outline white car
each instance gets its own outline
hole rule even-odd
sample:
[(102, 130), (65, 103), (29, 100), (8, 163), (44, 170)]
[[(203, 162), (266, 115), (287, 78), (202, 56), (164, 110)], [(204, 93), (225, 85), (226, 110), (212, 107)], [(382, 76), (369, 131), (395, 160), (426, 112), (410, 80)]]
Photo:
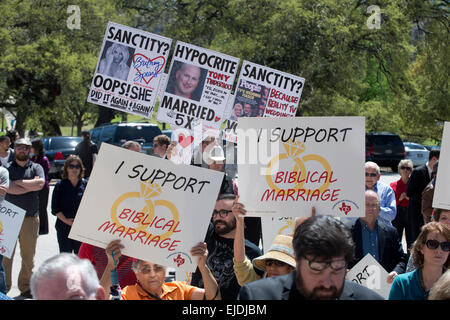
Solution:
[(414, 167), (424, 164), (428, 161), (429, 151), (422, 145), (417, 143), (409, 142), (404, 142), (405, 152), (405, 159), (410, 159), (413, 163)]

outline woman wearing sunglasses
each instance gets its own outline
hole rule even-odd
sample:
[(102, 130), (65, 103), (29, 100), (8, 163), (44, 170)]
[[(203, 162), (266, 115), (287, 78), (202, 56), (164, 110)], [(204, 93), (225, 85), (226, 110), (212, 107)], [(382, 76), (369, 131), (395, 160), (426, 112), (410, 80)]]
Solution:
[(396, 201), (397, 214), (391, 224), (397, 229), (399, 237), (402, 238), (404, 230), (408, 230), (408, 216), (407, 214), (409, 199), (406, 194), (409, 178), (413, 169), (413, 165), (412, 161), (408, 159), (404, 159), (399, 162), (398, 167), (398, 172), (400, 175), (400, 179), (391, 183), (390, 187), (394, 190)]
[(81, 242), (74, 240), (68, 238), (74, 219), (86, 187), (86, 181), (83, 179), (84, 169), (81, 159), (77, 156), (71, 154), (65, 161), (61, 180), (55, 185), (52, 196), (52, 214), (56, 215), (58, 218), (55, 225), (60, 252), (65, 252), (78, 254)]
[(422, 227), (421, 232), (414, 244), (411, 251), (414, 256), (414, 264), (417, 270), (407, 273), (398, 275), (393, 282), (389, 296), (389, 300), (426, 300), (429, 292), (434, 284), (449, 267), (450, 263), (449, 252), (450, 254), (450, 230), (448, 226), (439, 222), (430, 222)]
[(236, 219), (236, 230), (234, 242), (234, 256), (233, 260), (234, 264), (234, 269), (239, 285), (242, 286), (246, 283), (260, 279), (263, 277), (273, 277), (287, 274), (294, 270), (296, 266), (292, 241), (293, 239), (291, 236), (277, 235), (272, 245), (266, 254), (255, 258), (251, 261), (246, 257), (245, 252), (244, 223), (244, 218), (246, 211), (242, 203), (238, 203), (239, 197), (236, 197), (236, 200), (232, 207), (232, 211)]

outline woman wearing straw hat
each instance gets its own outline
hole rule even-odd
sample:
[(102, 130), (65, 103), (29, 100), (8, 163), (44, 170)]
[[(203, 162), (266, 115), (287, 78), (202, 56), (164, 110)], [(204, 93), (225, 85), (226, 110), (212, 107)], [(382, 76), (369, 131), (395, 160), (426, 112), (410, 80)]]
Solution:
[(242, 286), (249, 282), (261, 279), (260, 270), (264, 271), (263, 277), (273, 277), (287, 274), (294, 270), (296, 266), (292, 242), (293, 238), (291, 236), (277, 235), (272, 245), (267, 253), (250, 261), (245, 255), (244, 218), (246, 211), (243, 204), (237, 202), (239, 197), (237, 197), (232, 209), (236, 219), (236, 230), (234, 242), (234, 269), (239, 285)]

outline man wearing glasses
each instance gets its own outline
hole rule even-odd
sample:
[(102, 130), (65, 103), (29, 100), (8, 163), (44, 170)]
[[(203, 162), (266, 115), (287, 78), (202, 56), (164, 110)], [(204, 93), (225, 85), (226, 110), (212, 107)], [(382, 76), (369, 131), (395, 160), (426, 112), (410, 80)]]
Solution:
[[(207, 264), (218, 284), (221, 294), (222, 300), (236, 300), (238, 294), (240, 289), (234, 270), (234, 261), (233, 263), (234, 252), (233, 248), (236, 229), (236, 219), (232, 211), (232, 207), (235, 200), (236, 196), (232, 194), (224, 194), (219, 196), (214, 209), (211, 223), (206, 236), (205, 240), (209, 254), (208, 255)], [(262, 255), (261, 251), (257, 246), (246, 239), (245, 242), (245, 252), (249, 260)], [(201, 279), (201, 274), (197, 268), (192, 278), (191, 285), (203, 288), (203, 283)]]
[[(23, 297), (32, 299), (30, 288), (30, 280), (34, 265), (33, 261), (35, 252), (39, 226), (39, 201), (38, 194), (45, 184), (44, 171), (41, 165), (32, 162), (29, 158), (31, 143), (28, 139), (22, 138), (16, 141), (14, 147), (15, 160), (10, 163), (8, 168), (10, 181), (9, 188), (5, 197), (5, 200), (25, 210), (26, 214), (19, 234), (18, 241), (20, 244), (20, 251), (22, 259), (22, 264), (18, 280), (18, 287)], [(7, 289), (9, 291), (11, 287), (11, 275), (14, 251), (10, 259), (4, 257), (3, 264), (5, 269), (5, 273)]]
[(378, 220), (392, 227), (392, 221), (396, 216), (396, 201), (395, 194), (392, 188), (388, 185), (380, 181), (381, 173), (379, 166), (375, 163), (370, 161), (365, 163), (365, 184), (366, 190), (371, 190), (375, 191), (378, 195), (380, 199), (380, 210)]
[(341, 222), (331, 216), (314, 216), (301, 223), (295, 231), (293, 243), (297, 268), (289, 274), (277, 277), (267, 278), (249, 283), (242, 287), (239, 293), (240, 300), (350, 300), (383, 300), (381, 296), (369, 289), (353, 282), (345, 280), (348, 263), (353, 260), (354, 246), (349, 229)]

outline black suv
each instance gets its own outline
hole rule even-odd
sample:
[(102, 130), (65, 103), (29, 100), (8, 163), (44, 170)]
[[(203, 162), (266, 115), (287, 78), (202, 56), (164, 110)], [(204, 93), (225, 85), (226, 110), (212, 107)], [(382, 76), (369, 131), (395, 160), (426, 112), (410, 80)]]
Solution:
[(400, 137), (396, 134), (391, 133), (387, 132), (371, 132), (366, 134), (366, 161), (372, 161), (376, 163), (381, 167), (390, 167), (394, 173), (398, 171), (398, 164), (401, 160), (405, 158), (405, 151), (403, 143)]
[(125, 142), (131, 140), (138, 142), (142, 146), (142, 153), (153, 154), (153, 141), (154, 137), (161, 134), (161, 131), (157, 125), (148, 123), (135, 122), (133, 123), (109, 123), (94, 128), (90, 130), (91, 139), (98, 147), (100, 150), (101, 143), (104, 142), (118, 146), (120, 146)]

